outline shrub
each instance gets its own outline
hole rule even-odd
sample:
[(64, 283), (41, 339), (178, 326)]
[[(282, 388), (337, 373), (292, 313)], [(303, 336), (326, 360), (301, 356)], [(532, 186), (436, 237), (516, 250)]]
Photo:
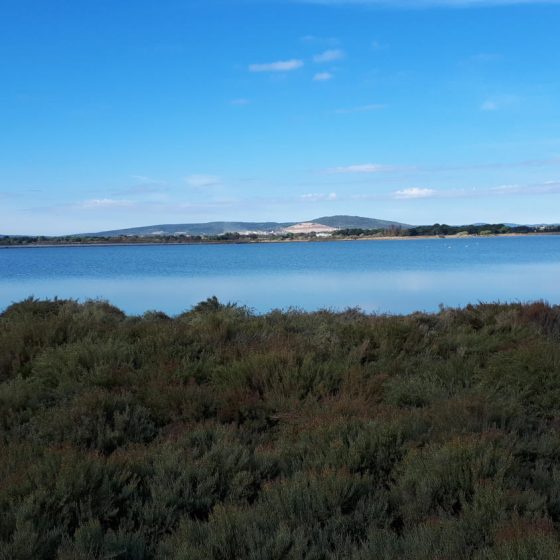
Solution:
[(425, 560), (453, 558), (460, 560), (550, 559), (559, 557), (560, 491), (560, 350), (558, 346), (558, 308), (540, 302), (526, 305), (485, 304), (403, 317), (369, 316), (356, 309), (310, 313), (293, 310), (254, 316), (248, 309), (210, 299), (176, 318), (153, 312), (130, 318), (106, 302), (44, 301), (30, 298), (0, 313), (0, 560), (217, 559)]

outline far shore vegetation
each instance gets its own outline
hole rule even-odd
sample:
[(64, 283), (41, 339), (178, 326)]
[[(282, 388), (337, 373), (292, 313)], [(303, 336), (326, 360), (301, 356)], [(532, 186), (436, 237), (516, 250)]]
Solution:
[(536, 226), (510, 226), (502, 224), (492, 224), (461, 226), (452, 226), (444, 224), (435, 224), (430, 226), (419, 226), (408, 228), (397, 227), (374, 229), (364, 229), (358, 228), (340, 229), (328, 234), (322, 233), (249, 233), (229, 232), (218, 235), (161, 234), (139, 235), (114, 235), (110, 236), (92, 235), (42, 236), (12, 235), (0, 235), (0, 247), (23, 246), (80, 245), (155, 244), (242, 243), (342, 240), (397, 238), (451, 237), (546, 234), (560, 234), (560, 225)]
[(306, 313), (294, 309), (257, 315), (245, 308), (211, 298), (173, 318), (156, 311), (133, 317), (104, 301), (40, 300), (29, 298), (0, 312), (0, 560), (435, 560), (557, 560), (560, 556), (560, 307), (540, 302), (525, 304), (483, 304), (404, 316), (374, 316), (355, 309)]

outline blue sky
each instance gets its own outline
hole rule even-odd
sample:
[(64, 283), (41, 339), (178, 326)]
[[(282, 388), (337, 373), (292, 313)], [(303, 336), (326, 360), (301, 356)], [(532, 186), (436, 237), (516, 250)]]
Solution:
[(60, 234), (153, 224), (226, 220), (308, 220), (322, 215), (351, 214), (415, 223), (560, 222), (560, 3), (505, 0), (301, 0), (134, 0), (2, 0), (0, 24), (0, 233)]

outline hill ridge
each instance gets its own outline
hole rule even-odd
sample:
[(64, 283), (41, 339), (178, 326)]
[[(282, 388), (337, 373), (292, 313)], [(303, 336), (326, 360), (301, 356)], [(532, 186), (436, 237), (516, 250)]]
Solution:
[(105, 237), (135, 235), (145, 236), (154, 235), (175, 235), (179, 234), (194, 235), (219, 235), (231, 232), (238, 232), (279, 233), (284, 229), (297, 224), (306, 223), (314, 223), (339, 229), (357, 228), (372, 229), (391, 227), (409, 228), (409, 225), (398, 222), (357, 216), (335, 215), (305, 221), (277, 222), (268, 221), (260, 222), (226, 221), (217, 221), (201, 223), (191, 223), (159, 224), (111, 230), (77, 235), (83, 235)]

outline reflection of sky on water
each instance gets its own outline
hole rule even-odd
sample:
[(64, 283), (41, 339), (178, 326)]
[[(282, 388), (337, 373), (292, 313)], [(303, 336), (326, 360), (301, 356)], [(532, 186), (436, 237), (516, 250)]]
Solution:
[(148, 276), (108, 278), (66, 277), (35, 279), (0, 279), (0, 309), (31, 294), (36, 297), (91, 298), (106, 298), (129, 313), (140, 313), (155, 308), (173, 315), (214, 294), (223, 302), (234, 301), (262, 312), (275, 308), (297, 307), (309, 310), (324, 308), (342, 309), (357, 306), (369, 312), (406, 313), (417, 310), (436, 311), (439, 304), (458, 306), (481, 301), (524, 301), (543, 299), (560, 304), (560, 262), (549, 264), (478, 266), (453, 270), (409, 270), (353, 272), (325, 271), (299, 273), (278, 271), (261, 274), (256, 272), (228, 275), (226, 270), (222, 275), (194, 276)]
[(459, 239), (426, 239), (403, 241), (366, 241), (232, 245), (191, 245), (27, 248), (0, 250), (0, 279), (30, 280), (67, 277), (88, 278), (123, 278), (147, 276), (194, 277), (264, 275), (275, 277), (279, 274), (296, 273), (327, 274), (344, 273), (449, 270), (468, 270), (474, 267), (490, 267), (498, 265), (545, 264), (560, 262), (560, 236), (536, 236), (534, 237)]

